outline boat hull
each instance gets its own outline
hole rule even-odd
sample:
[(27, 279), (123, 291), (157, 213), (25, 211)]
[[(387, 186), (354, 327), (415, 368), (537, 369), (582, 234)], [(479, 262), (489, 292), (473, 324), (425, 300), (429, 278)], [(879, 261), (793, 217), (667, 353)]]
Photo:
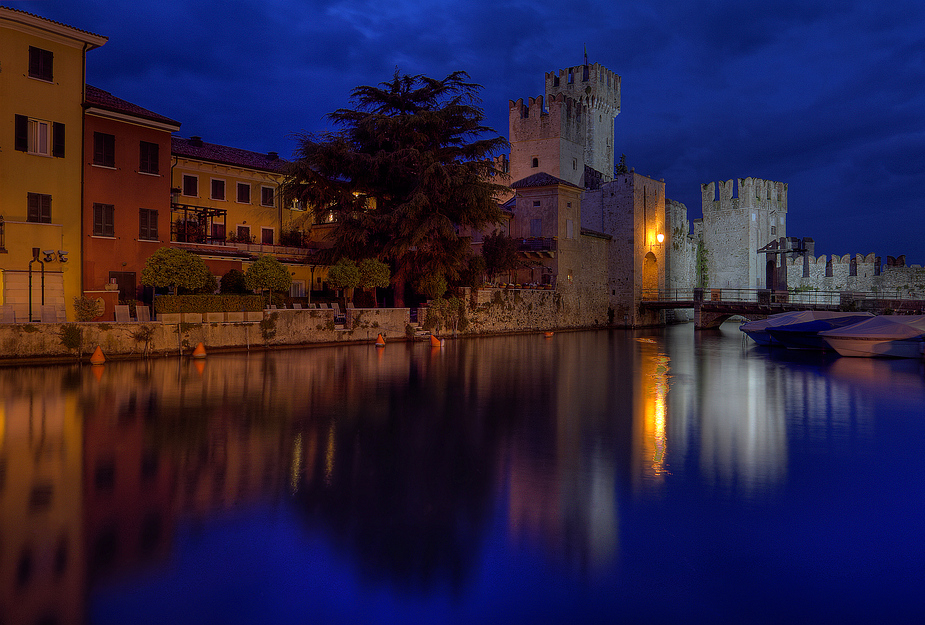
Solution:
[(922, 338), (908, 339), (882, 339), (825, 337), (825, 342), (841, 356), (856, 357), (921, 358), (924, 344)]

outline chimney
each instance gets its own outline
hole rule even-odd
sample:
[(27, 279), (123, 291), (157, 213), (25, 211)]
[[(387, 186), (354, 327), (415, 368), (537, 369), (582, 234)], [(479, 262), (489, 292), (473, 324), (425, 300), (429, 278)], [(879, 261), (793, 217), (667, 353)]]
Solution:
[(189, 140), (189, 144), (192, 146), (197, 147), (201, 147), (203, 146), (203, 142), (200, 136), (192, 136)]
[(268, 152), (267, 156), (269, 160), (274, 161), (278, 159), (279, 157), (277, 152), (273, 151), (269, 152)]

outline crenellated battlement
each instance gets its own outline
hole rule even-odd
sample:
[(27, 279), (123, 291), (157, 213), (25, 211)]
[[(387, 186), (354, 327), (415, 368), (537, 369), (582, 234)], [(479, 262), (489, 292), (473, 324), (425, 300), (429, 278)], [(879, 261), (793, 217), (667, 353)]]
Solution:
[(620, 112), (621, 98), (621, 77), (599, 63), (581, 65), (545, 73), (545, 91), (548, 98), (552, 97), (558, 94), (564, 94), (581, 102), (586, 106), (596, 111), (600, 111), (614, 118)]
[(748, 177), (737, 179), (737, 184), (733, 186), (733, 180), (705, 183), (701, 185), (702, 195), (702, 207), (704, 211), (724, 211), (740, 209), (748, 209), (765, 210), (777, 213), (787, 213), (787, 197), (788, 187), (786, 183)]

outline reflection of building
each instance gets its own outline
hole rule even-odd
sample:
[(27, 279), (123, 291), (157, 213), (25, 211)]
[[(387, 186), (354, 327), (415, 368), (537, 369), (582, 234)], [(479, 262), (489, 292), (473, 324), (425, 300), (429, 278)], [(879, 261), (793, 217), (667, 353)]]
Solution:
[(38, 320), (43, 296), (46, 304), (55, 307), (57, 317), (64, 319), (65, 309), (72, 310), (73, 298), (80, 295), (81, 232), (82, 110), (86, 52), (103, 45), (107, 38), (10, 8), (0, 7), (0, 58), (4, 59), (0, 79), (0, 189), (0, 304), (12, 304), (18, 319), (26, 320), (29, 315), (30, 269), (34, 249), (39, 250), (38, 260), (31, 265), (35, 271), (31, 289), (33, 318)]
[[(29, 372), (0, 371), (0, 387), (5, 391), (0, 397), (0, 618), (5, 623), (41, 623), (80, 624), (84, 617), (85, 577), (83, 563), (81, 470), (82, 462), (81, 416), (77, 410), (76, 393), (62, 393), (59, 379), (40, 370)], [(17, 384), (7, 384), (15, 375)]]

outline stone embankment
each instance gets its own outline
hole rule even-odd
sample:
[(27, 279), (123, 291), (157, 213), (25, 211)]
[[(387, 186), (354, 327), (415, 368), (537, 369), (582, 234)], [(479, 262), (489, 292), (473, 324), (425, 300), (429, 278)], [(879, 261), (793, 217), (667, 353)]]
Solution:
[(419, 335), (426, 326), (441, 335), (469, 336), (604, 327), (608, 320), (602, 315), (583, 311), (577, 300), (554, 290), (493, 288), (464, 293), (465, 311), (454, 320), (426, 321), (429, 309), (420, 309), (417, 323), (411, 324), (411, 311), (407, 308), (348, 309), (343, 319), (336, 319), (334, 310), (270, 310), (254, 313), (225, 313), (165, 315), (153, 322), (112, 323), (108, 322), (64, 323), (0, 324), (0, 364), (80, 360), (87, 361), (98, 345), (108, 359), (137, 358), (154, 355), (189, 355), (201, 341), (207, 351), (256, 350), (267, 348), (346, 343), (373, 343), (380, 333), (389, 341), (404, 341)]

